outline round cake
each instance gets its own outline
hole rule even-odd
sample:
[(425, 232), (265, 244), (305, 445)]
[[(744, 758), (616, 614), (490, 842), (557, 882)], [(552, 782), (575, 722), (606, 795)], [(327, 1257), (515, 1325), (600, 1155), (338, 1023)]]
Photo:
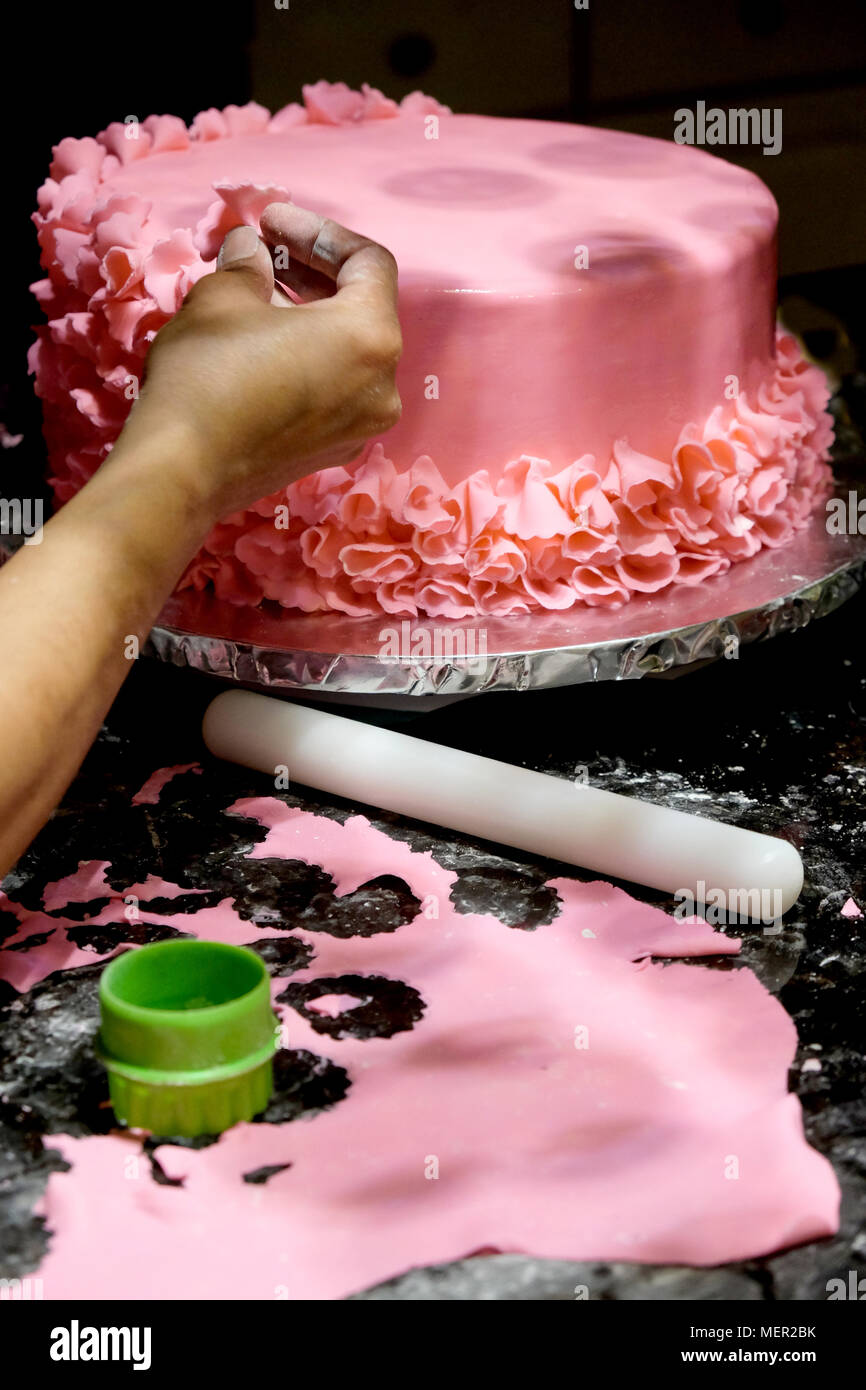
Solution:
[(131, 406), (150, 343), (197, 279), (210, 270), (227, 229), (257, 221), (267, 203), (290, 198), (389, 246), (398, 260), (404, 353), (397, 375), (404, 417), (352, 465), (312, 474), (216, 527), (180, 582), (238, 605), (270, 602), (305, 611), (459, 617), (623, 603), (637, 593), (702, 583), (801, 529), (828, 491), (831, 428), (824, 377), (775, 326), (777, 205), (760, 179), (700, 150), (643, 137), (554, 122), (457, 115), (417, 92), (398, 105), (372, 89), (318, 83), (274, 117), (258, 104), (202, 112), (189, 128), (173, 115), (113, 125), (96, 137), (60, 141), (35, 215), (46, 278), (33, 287), (47, 318), (31, 351), (57, 502), (77, 491), (107, 455)]

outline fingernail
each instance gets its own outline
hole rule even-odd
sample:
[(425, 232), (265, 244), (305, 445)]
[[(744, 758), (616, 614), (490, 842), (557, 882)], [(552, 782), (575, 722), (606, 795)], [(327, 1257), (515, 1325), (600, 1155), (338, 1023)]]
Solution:
[(228, 232), (220, 248), (216, 265), (220, 269), (225, 268), (234, 263), (251, 258), (255, 253), (259, 244), (259, 238), (255, 229), (248, 225), (241, 225)]

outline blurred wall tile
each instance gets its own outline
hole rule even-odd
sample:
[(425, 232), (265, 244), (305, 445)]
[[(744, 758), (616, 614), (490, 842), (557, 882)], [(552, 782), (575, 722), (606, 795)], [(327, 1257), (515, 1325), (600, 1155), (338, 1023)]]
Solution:
[(357, 87), (365, 80), (396, 99), (419, 87), (457, 110), (498, 114), (567, 112), (571, 94), (571, 38), (574, 10), (569, 0), (533, 5), (521, 0), (440, 0), (436, 3), (410, 5), (396, 0), (289, 0), (289, 9), (277, 9), (272, 0), (256, 0), (256, 24), (250, 54), (254, 98), (274, 109), (300, 97), (301, 84), (324, 78)]
[(808, 0), (660, 0), (638, 4), (633, 0), (590, 0), (591, 52), (588, 97), (592, 104), (634, 100), (665, 92), (712, 92), (713, 88), (771, 83), (808, 75), (850, 72), (866, 62), (866, 26), (863, 0), (835, 0), (830, 7)]

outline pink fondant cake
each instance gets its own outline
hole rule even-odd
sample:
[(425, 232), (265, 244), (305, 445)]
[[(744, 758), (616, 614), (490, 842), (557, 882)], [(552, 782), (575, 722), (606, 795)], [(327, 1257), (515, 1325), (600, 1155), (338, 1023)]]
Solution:
[(385, 243), (397, 256), (405, 350), (397, 378), (405, 410), (401, 422), (350, 467), (314, 474), (216, 527), (180, 583), (239, 605), (270, 601), (309, 611), (458, 617), (616, 603), (675, 584), (698, 585), (803, 527), (827, 488), (831, 429), (824, 378), (774, 326), (776, 205), (758, 178), (700, 150), (637, 136), (550, 122), (455, 115), (417, 92), (398, 106), (377, 92), (319, 83), (274, 117), (258, 105), (203, 112), (188, 129), (176, 116), (151, 117), (138, 128), (114, 124), (96, 138), (64, 139), (57, 147), (36, 218), (46, 277), (34, 289), (47, 317), (32, 354), (58, 502), (76, 492), (104, 458), (129, 411), (129, 378), (139, 377), (149, 344), (195, 280), (212, 268), (223, 233), (287, 196)]

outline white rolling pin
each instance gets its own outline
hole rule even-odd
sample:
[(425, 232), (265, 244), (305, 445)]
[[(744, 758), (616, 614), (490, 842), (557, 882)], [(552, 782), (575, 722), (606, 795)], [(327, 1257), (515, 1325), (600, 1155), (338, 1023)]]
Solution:
[(794, 846), (783, 840), (429, 742), (418, 738), (247, 691), (235, 690), (217, 695), (206, 712), (203, 725), (204, 742), (214, 755), (272, 775), (285, 766), (291, 780), (348, 799), (614, 877), (723, 907), (717, 894), (724, 893), (728, 911), (765, 921), (775, 920), (797, 900), (803, 883), (802, 861)]

